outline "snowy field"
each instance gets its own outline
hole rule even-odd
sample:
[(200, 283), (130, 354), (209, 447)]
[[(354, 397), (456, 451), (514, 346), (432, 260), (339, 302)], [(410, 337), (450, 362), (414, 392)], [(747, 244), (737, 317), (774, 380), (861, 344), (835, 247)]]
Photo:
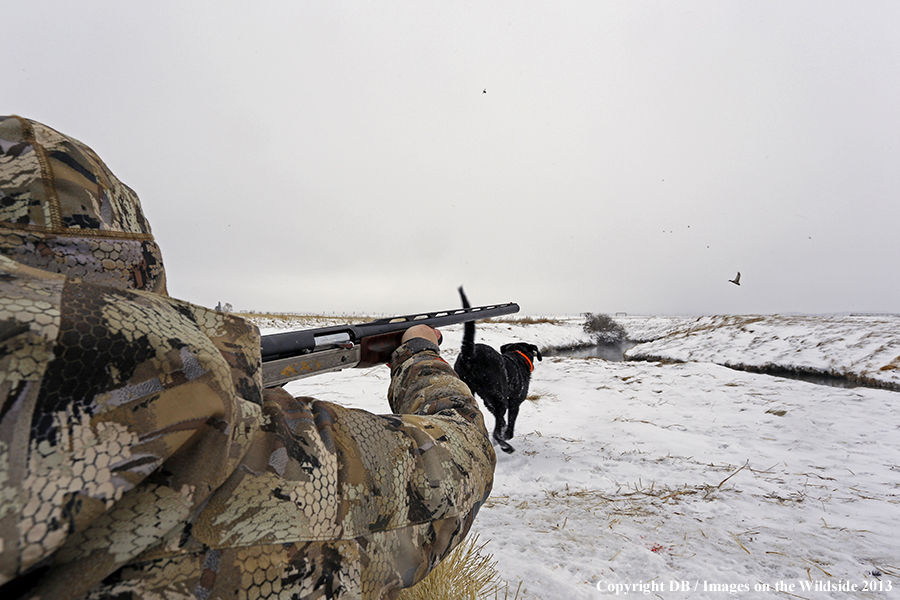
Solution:
[[(599, 359), (547, 357), (535, 366), (530, 397), (520, 414), (512, 455), (499, 452), (494, 491), (472, 526), (509, 587), (509, 597), (549, 600), (572, 600), (614, 597), (704, 598), (900, 598), (900, 392), (887, 389), (831, 387), (728, 368), (714, 363), (807, 370), (853, 376), (900, 389), (900, 317), (752, 317), (680, 318), (620, 317), (631, 338), (656, 341), (634, 347), (628, 355), (652, 360), (609, 362)], [(387, 367), (322, 375), (288, 384), (288, 391), (378, 412), (386, 411)], [(589, 342), (575, 318), (560, 323), (479, 325), (478, 341), (494, 345), (524, 340), (548, 348)], [(445, 327), (444, 356), (452, 365), (461, 342), (462, 326)], [(489, 430), (494, 417), (485, 414)]]

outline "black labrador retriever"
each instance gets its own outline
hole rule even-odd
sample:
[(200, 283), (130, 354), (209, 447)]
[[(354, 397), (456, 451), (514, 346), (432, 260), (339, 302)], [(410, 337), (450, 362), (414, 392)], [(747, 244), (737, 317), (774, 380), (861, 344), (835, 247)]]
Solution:
[[(454, 368), (461, 380), (467, 384), (472, 392), (482, 398), (486, 407), (495, 417), (494, 439), (504, 452), (511, 453), (515, 449), (506, 441), (514, 437), (514, 429), (520, 406), (527, 396), (535, 358), (543, 361), (538, 347), (527, 343), (512, 343), (501, 346), (499, 353), (489, 345), (475, 343), (475, 322), (466, 322), (464, 328), (464, 334), (461, 351), (455, 363)], [(461, 286), (459, 291), (464, 309), (471, 307)]]

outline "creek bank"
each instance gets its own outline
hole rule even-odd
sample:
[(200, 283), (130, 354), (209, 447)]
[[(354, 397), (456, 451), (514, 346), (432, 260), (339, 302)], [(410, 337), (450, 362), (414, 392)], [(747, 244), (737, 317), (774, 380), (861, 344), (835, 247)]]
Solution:
[[(819, 385), (848, 389), (864, 387), (900, 392), (900, 386), (887, 382), (870, 378), (860, 377), (852, 374), (848, 375), (837, 375), (819, 371), (790, 368), (774, 365), (741, 365), (718, 363), (712, 363), (737, 371), (742, 371), (802, 381)], [(638, 357), (625, 357), (626, 361), (644, 362), (678, 363), (701, 362), (707, 361), (684, 360), (676, 359), (669, 357), (642, 355)]]
[[(790, 315), (727, 315), (699, 318), (689, 322), (673, 322), (671, 329), (655, 328), (661, 335), (626, 352), (626, 359), (690, 363), (711, 363), (739, 370), (811, 380), (815, 383), (844, 386), (854, 385), (900, 392), (900, 321), (895, 317), (869, 317)], [(630, 338), (646, 337), (634, 333), (650, 329), (635, 322), (625, 326)]]
[[(715, 363), (716, 364), (735, 370), (791, 379), (833, 387), (850, 389), (858, 387), (866, 387), (900, 392), (900, 386), (891, 382), (849, 374), (843, 375), (808, 369), (786, 367), (772, 364), (764, 365), (755, 365), (724, 363)], [(548, 357), (595, 358), (616, 362), (630, 361), (674, 363), (695, 362), (707, 362), (703, 361), (674, 359), (670, 357), (649, 355), (627, 356), (626, 352), (644, 341), (625, 340), (621, 342), (605, 344), (586, 344), (549, 348), (541, 352)]]
[(804, 381), (821, 385), (843, 388), (850, 388), (865, 387), (900, 392), (900, 386), (891, 382), (859, 376), (853, 374), (841, 375), (812, 370), (792, 369), (776, 366), (768, 366), (736, 365), (727, 364), (723, 366), (733, 369)]

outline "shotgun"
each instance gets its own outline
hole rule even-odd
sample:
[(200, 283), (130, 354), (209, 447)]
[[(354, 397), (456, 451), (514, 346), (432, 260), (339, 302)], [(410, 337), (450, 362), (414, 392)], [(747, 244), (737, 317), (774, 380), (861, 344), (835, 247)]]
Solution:
[(261, 338), (263, 386), (267, 388), (279, 386), (294, 380), (326, 372), (337, 371), (347, 368), (365, 368), (388, 362), (393, 351), (400, 345), (403, 334), (407, 329), (415, 325), (425, 324), (434, 328), (515, 313), (519, 311), (519, 306), (514, 303), (503, 304), (385, 318), (354, 325), (341, 325), (265, 335)]

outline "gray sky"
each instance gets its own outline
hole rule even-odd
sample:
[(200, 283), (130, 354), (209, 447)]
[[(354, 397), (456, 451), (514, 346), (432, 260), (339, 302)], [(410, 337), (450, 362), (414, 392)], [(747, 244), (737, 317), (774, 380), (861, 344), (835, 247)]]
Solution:
[[(517, 301), (527, 314), (575, 314), (583, 311), (640, 314), (900, 311), (900, 2), (828, 0), (501, 2), (207, 2), (30, 0), (4, 3), (3, 112), (34, 118), (86, 142), (139, 195), (163, 251), (171, 295), (207, 306), (230, 301), (236, 309), (400, 313), (456, 307), (456, 287), (464, 283), (473, 305)], [(741, 270), (741, 287), (727, 282)]]

